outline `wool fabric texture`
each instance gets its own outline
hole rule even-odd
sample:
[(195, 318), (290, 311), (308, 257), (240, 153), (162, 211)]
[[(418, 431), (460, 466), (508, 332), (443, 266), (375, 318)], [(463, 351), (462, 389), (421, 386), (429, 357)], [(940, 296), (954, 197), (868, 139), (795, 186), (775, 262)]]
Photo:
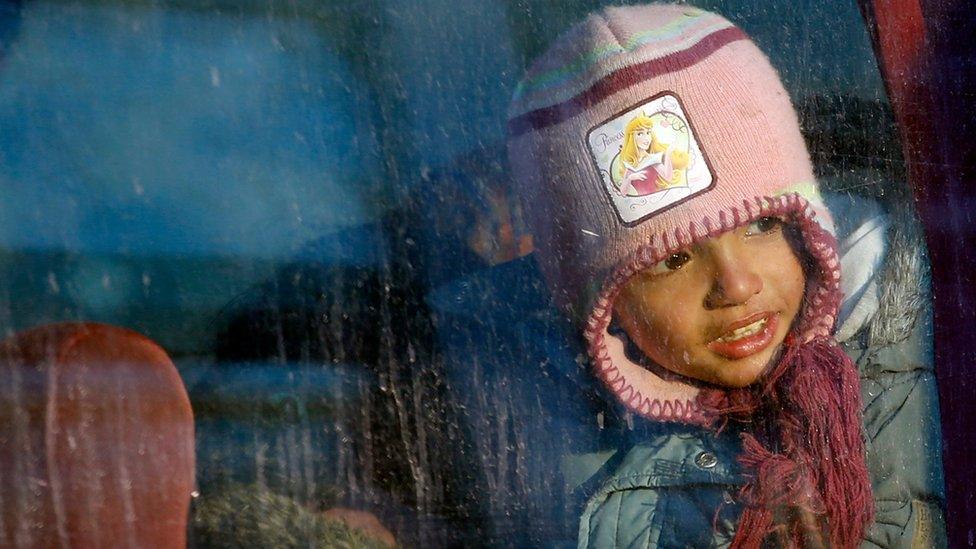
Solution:
[[(840, 301), (840, 273), (833, 224), (821, 200), (795, 112), (774, 68), (746, 34), (724, 18), (689, 6), (649, 5), (604, 9), (565, 32), (529, 69), (516, 91), (509, 112), (508, 156), (536, 246), (537, 259), (557, 305), (581, 322), (596, 374), (624, 406), (650, 420), (686, 422), (716, 429), (730, 421), (753, 421), (760, 412), (767, 420), (745, 440), (741, 461), (752, 476), (742, 495), (747, 504), (733, 546), (755, 547), (775, 533), (789, 544), (806, 544), (813, 530), (826, 529), (831, 546), (856, 546), (873, 511), (860, 430), (860, 401), (855, 367), (831, 337)], [(617, 295), (628, 279), (679, 251), (767, 216), (776, 216), (797, 228), (810, 263), (804, 304), (778, 362), (757, 385), (740, 391), (711, 388), (628, 360), (623, 339), (608, 332)], [(660, 147), (652, 178), (659, 177), (657, 191), (629, 189), (622, 176), (643, 168), (621, 161), (628, 143), (618, 119), (632, 118), (658, 104), (671, 105), (643, 113), (659, 128), (668, 124), (687, 137), (687, 156), (671, 155), (676, 146)], [(610, 152), (600, 158), (596, 131)], [(670, 193), (680, 198), (654, 205), (656, 198)]]

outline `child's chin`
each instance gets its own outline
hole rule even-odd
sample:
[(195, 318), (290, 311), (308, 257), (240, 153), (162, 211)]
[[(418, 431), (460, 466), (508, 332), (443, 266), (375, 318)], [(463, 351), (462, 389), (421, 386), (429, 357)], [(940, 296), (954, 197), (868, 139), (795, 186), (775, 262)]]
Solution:
[(734, 377), (724, 377), (713, 382), (718, 386), (727, 389), (740, 389), (748, 387), (756, 382), (759, 378), (759, 376), (738, 376)]
[(769, 358), (766, 353), (758, 353), (740, 360), (729, 361), (716, 372), (716, 378), (713, 382), (722, 387), (735, 389), (748, 387), (758, 381), (766, 370), (769, 363)]

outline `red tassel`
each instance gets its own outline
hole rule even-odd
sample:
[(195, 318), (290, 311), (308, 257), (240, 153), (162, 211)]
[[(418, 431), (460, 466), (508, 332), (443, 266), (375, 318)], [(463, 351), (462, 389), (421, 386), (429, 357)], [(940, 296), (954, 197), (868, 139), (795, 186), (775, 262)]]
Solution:
[(839, 346), (827, 339), (805, 343), (788, 345), (780, 361), (759, 386), (744, 390), (722, 391), (704, 391), (698, 403), (714, 414), (720, 427), (730, 420), (749, 420), (757, 429), (743, 436), (743, 452), (739, 459), (750, 479), (738, 494), (746, 506), (731, 545), (735, 548), (755, 548), (768, 540), (779, 546), (822, 546), (827, 539), (831, 547), (844, 548), (858, 546), (873, 515), (873, 502), (861, 430), (859, 385), (855, 366)]

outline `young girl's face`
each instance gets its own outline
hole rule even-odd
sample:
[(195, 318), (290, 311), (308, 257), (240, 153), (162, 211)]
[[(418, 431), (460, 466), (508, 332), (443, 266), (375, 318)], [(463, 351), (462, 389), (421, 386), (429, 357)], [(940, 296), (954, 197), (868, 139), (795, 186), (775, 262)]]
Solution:
[(676, 254), (633, 277), (623, 288), (614, 305), (616, 315), (625, 331), (647, 357), (668, 370), (709, 383), (726, 387), (744, 387), (753, 383), (774, 360), (802, 304), (805, 287), (804, 271), (787, 237), (786, 228), (778, 218), (761, 218), (751, 224), (700, 243), (688, 251)]

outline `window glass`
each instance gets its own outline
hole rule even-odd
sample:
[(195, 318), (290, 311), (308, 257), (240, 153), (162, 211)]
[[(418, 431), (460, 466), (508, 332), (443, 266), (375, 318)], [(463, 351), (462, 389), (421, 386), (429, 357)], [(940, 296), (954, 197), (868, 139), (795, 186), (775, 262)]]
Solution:
[[(381, 543), (391, 535), (403, 546), (546, 545), (576, 540), (581, 493), (566, 487), (604, 467), (622, 432), (635, 430), (634, 418), (615, 407), (592, 375), (578, 327), (556, 308), (532, 256), (533, 236), (515, 195), (505, 150), (507, 109), (522, 72), (569, 26), (597, 8), (622, 2), (515, 0), (251, 1), (26, 0), (0, 3), (0, 329), (9, 337), (41, 324), (89, 320), (133, 329), (158, 343), (174, 360), (194, 412), (196, 477), (189, 541), (202, 546), (242, 543), (284, 544), (288, 535), (313, 537), (357, 535), (314, 527), (333, 513), (361, 526), (358, 542)], [(842, 213), (854, 203), (913, 219), (897, 131), (862, 17), (854, 1), (699, 1), (686, 3), (723, 14), (751, 35), (779, 72), (797, 110), (818, 178)], [(259, 533), (236, 528), (234, 520), (262, 523)], [(841, 231), (856, 231), (855, 220), (836, 216)], [(260, 501), (254, 517), (230, 511)]]

